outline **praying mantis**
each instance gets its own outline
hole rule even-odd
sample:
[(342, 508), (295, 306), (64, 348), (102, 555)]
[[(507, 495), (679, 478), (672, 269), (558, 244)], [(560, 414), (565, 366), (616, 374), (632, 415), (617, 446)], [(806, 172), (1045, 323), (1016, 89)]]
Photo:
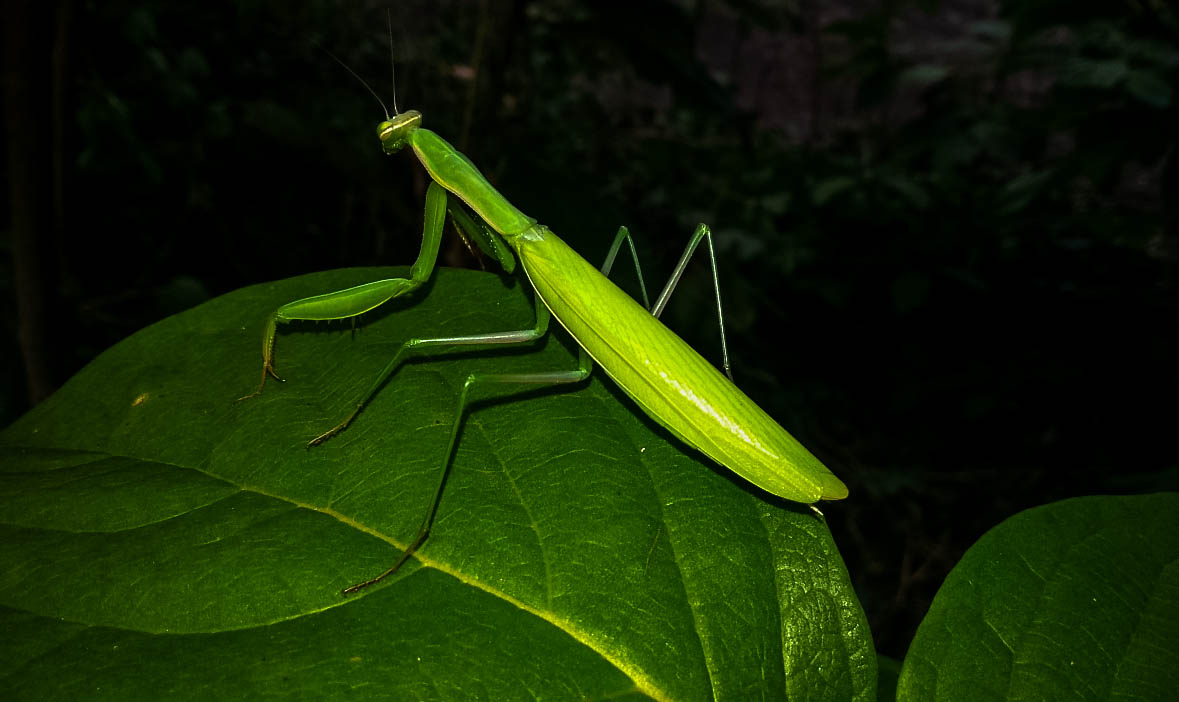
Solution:
[[(714, 250), (709, 227), (698, 224), (673, 274), (653, 306), (649, 304), (640, 269), (641, 305), (607, 278), (623, 241), (627, 241), (637, 269), (637, 251), (627, 228), (620, 226), (601, 269), (595, 268), (546, 227), (516, 208), (488, 182), (475, 165), (443, 138), (423, 127), (420, 111), (396, 112), (376, 127), (383, 151), (390, 155), (409, 147), (429, 175), (421, 249), (408, 278), (391, 278), (290, 302), (278, 308), (269, 318), (263, 336), (263, 364), (258, 388), (242, 400), (261, 394), (269, 376), (281, 381), (274, 366), (277, 324), (300, 320), (339, 320), (356, 318), (394, 298), (412, 293), (432, 276), (447, 215), (461, 232), (511, 275), (518, 259), (535, 298), (535, 323), (531, 328), (462, 336), (405, 340), (344, 420), (309, 441), (308, 448), (319, 445), (347, 428), (395, 371), (412, 355), (428, 355), (431, 349), (529, 344), (545, 336), (552, 316), (570, 333), (580, 348), (577, 369), (532, 373), (470, 373), (462, 386), (433, 495), (417, 534), (395, 564), (375, 577), (345, 588), (343, 594), (353, 594), (394, 574), (427, 539), (440, 501), (471, 390), (481, 385), (554, 385), (584, 382), (595, 363), (650, 417), (678, 439), (768, 493), (812, 507), (821, 500), (840, 500), (849, 494), (846, 485), (733, 383), (725, 343)], [(658, 320), (693, 252), (701, 241), (707, 241), (720, 324), (724, 374)]]

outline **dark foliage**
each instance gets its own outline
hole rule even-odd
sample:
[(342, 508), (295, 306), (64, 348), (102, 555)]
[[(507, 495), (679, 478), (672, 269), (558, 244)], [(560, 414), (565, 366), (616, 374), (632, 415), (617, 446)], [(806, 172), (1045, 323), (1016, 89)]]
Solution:
[[(1158, 410), (1175, 398), (1179, 179), (1175, 156), (1179, 97), (1179, 19), (1163, 2), (993, 2), (700, 3), (547, 1), (527, 3), (397, 2), (393, 22), (400, 106), (423, 110), (428, 125), (463, 149), (515, 203), (596, 262), (620, 223), (638, 235), (652, 286), (657, 288), (698, 220), (717, 231), (737, 381), (849, 482), (853, 497), (827, 511), (882, 652), (900, 656), (948, 568), (986, 529), (1023, 508), (1066, 496), (1175, 488), (1173, 413)], [(41, 271), (48, 386), (59, 383), (109, 344), (170, 313), (247, 284), (328, 268), (410, 262), (417, 251), (425, 180), (409, 158), (381, 159), (373, 130), (382, 113), (366, 91), (315, 44), (327, 47), (388, 96), (385, 3), (63, 3), (30, 27), (32, 54), (7, 53), (6, 71), (47, 87), (28, 108), (49, 140), (39, 153), (54, 164), (34, 260), (12, 260)], [(699, 349), (716, 348), (705, 266), (673, 299), (666, 318)], [(13, 302), (5, 305), (6, 422), (28, 408)], [(480, 266), (457, 244), (448, 254), (450, 265)], [(11, 168), (4, 179), (14, 193), (26, 172)], [(8, 107), (9, 152), (21, 139)], [(19, 276), (0, 279), (16, 299)]]

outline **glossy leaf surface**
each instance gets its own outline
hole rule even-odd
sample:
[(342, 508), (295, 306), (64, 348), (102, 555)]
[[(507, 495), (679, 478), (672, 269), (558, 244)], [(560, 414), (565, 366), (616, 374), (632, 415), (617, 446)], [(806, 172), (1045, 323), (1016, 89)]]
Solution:
[(983, 536), (956, 566), (937, 595), (905, 659), (898, 687), (898, 700), (1107, 700), (1112, 699), (1171, 700), (1179, 686), (1179, 669), (1174, 666), (1179, 645), (1179, 493), (1123, 497), (1090, 497), (1066, 500), (1018, 513)]
[(440, 362), (406, 364), (346, 432), (310, 451), (304, 443), (343, 417), (404, 339), (524, 328), (532, 322), (531, 302), (516, 286), (494, 275), (444, 270), (416, 296), (370, 315), (359, 328), (305, 325), (279, 330), (276, 367), (287, 383), (269, 383), (261, 397), (234, 403), (258, 382), (261, 330), (267, 314), (282, 302), (405, 272), (356, 269), (323, 273), (240, 290), (154, 325), (109, 350), (36, 409), (0, 435), (0, 614), (6, 633), (0, 644), (0, 697), (7, 699), (257, 697), (440, 699), (871, 699), (875, 685), (875, 659), (864, 617), (826, 526), (803, 506), (773, 500), (677, 444), (600, 377), (573, 389), (508, 391), (479, 402), (468, 416), (431, 539), (395, 578), (356, 597), (342, 597), (339, 590), (389, 566), (415, 532), (430, 496), (462, 380), (473, 370), (508, 372), (574, 367), (574, 355), (552, 336), (539, 348), (455, 354)]

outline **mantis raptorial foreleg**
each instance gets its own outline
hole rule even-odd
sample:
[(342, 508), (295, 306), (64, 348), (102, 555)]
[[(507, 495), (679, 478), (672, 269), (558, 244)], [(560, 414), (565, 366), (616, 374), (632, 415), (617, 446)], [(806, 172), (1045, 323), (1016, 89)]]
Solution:
[(415, 290), (427, 281), (432, 274), (437, 258), (447, 211), (447, 191), (432, 181), (426, 195), (422, 243), (418, 257), (412, 266), (409, 279), (394, 278), (371, 282), (355, 287), (302, 299), (280, 306), (268, 321), (263, 337), (263, 362), (260, 383), (255, 391), (238, 399), (243, 400), (262, 394), (268, 375), (281, 381), (274, 368), (274, 350), (278, 323), (287, 323), (293, 321), (322, 321), (354, 318), (377, 307), (394, 298), (399, 297)]

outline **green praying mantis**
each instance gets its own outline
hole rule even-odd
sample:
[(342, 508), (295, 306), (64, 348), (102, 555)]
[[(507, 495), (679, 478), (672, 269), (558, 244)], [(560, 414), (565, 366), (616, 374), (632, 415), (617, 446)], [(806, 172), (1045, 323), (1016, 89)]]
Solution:
[[(551, 315), (573, 336), (580, 348), (577, 369), (534, 373), (470, 373), (460, 392), (434, 494), (416, 536), (394, 565), (373, 578), (345, 588), (343, 594), (353, 594), (394, 574), (427, 539), (436, 514), (471, 391), (477, 386), (503, 384), (546, 385), (577, 383), (587, 379), (595, 362), (652, 419), (686, 444), (765, 491), (782, 498), (814, 507), (818, 501), (844, 499), (848, 493), (846, 485), (733, 383), (725, 344), (714, 250), (709, 227), (698, 225), (666, 286), (652, 307), (639, 271), (642, 305), (607, 278), (623, 241), (627, 242), (638, 269), (637, 250), (626, 226), (619, 229), (601, 269), (595, 268), (543, 225), (522, 213), (492, 186), (468, 158), (435, 133), (423, 127), (420, 111), (399, 112), (376, 127), (383, 152), (391, 155), (409, 146), (431, 178), (426, 194), (422, 246), (408, 278), (391, 278), (290, 302), (278, 308), (264, 328), (262, 373), (257, 389), (242, 400), (261, 394), (269, 375), (281, 381), (273, 364), (277, 324), (300, 320), (340, 320), (358, 317), (390, 300), (413, 292), (431, 277), (448, 214), (460, 232), (511, 274), (515, 271), (517, 256), (535, 297), (535, 324), (530, 328), (464, 336), (409, 339), (403, 343), (345, 419), (308, 442), (309, 449), (345, 430), (395, 371), (411, 356), (430, 353), (430, 349), (528, 344), (546, 335)], [(721, 334), (724, 374), (658, 320), (694, 250), (702, 240), (708, 242)]]

